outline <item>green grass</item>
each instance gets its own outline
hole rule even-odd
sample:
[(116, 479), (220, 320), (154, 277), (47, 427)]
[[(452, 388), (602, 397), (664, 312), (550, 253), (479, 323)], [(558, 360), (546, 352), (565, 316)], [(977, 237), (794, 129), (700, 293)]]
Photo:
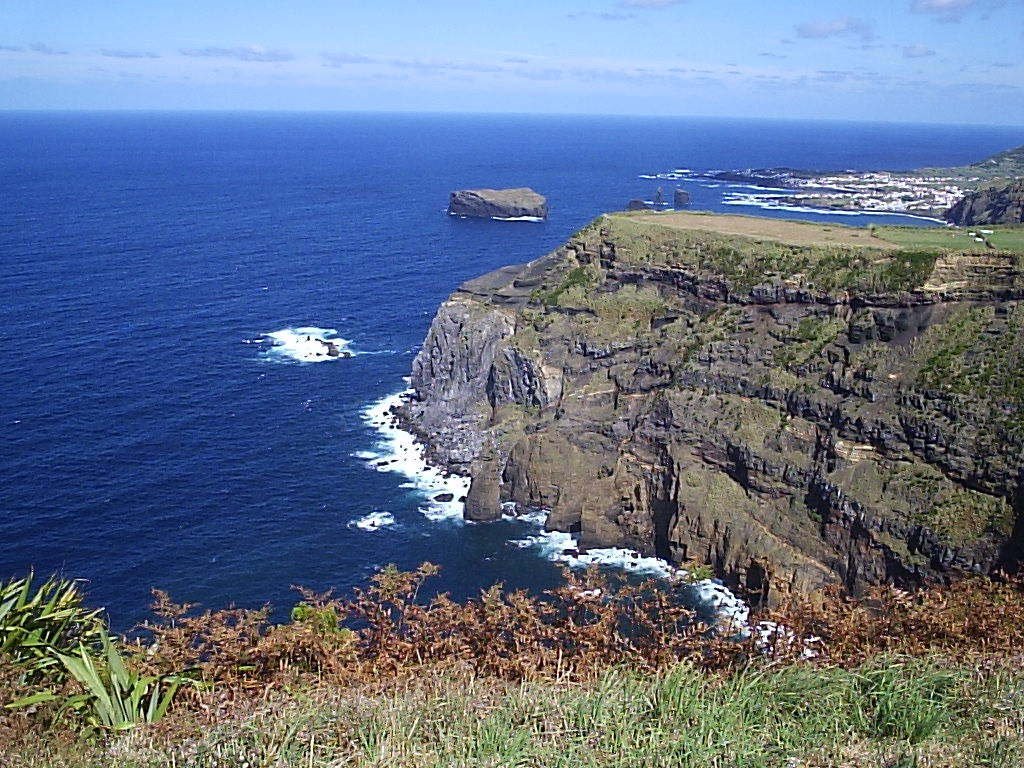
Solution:
[(1016, 227), (979, 227), (979, 229), (994, 229), (993, 234), (986, 236), (998, 250), (1009, 250), (1018, 253), (1024, 253), (1024, 226)]
[(561, 283), (553, 289), (546, 291), (538, 291), (533, 298), (546, 305), (558, 305), (563, 294), (575, 288), (586, 289), (598, 282), (598, 277), (586, 267), (580, 266), (571, 269)]
[[(918, 377), (920, 386), (962, 395), (983, 397), (1006, 403), (1018, 410), (1024, 410), (1024, 306), (1011, 306), (1004, 317), (997, 316), (993, 306), (959, 308), (946, 323), (930, 328), (919, 345), (918, 356), (921, 360)], [(1000, 329), (1000, 333), (989, 333), (989, 328)]]
[(773, 355), (776, 363), (787, 369), (798, 368), (820, 355), (824, 348), (833, 342), (846, 327), (846, 323), (836, 318), (811, 316), (802, 319), (794, 330), (792, 339), (774, 350)]
[(681, 768), (789, 768), (793, 766), (920, 766), (1012, 768), (1023, 757), (1019, 675), (992, 671), (977, 675), (965, 668), (944, 666), (933, 661), (882, 658), (853, 670), (795, 665), (776, 668), (760, 664), (723, 679), (680, 664), (656, 676), (614, 667), (593, 683), (581, 685), (556, 682), (505, 684), (453, 674), (422, 677), (380, 691), (352, 690), (295, 691), (221, 721), (215, 728), (181, 732), (177, 737), (141, 730), (92, 747), (43, 740), (7, 755), (11, 763), (26, 768), (174, 768), (387, 766), (391, 768), (498, 766)]
[(1013, 532), (1014, 514), (1012, 507), (1003, 499), (994, 497), (969, 489), (955, 490), (926, 510), (921, 510), (914, 516), (917, 521), (925, 524), (954, 543), (967, 542), (978, 538), (987, 533), (993, 532), (1005, 537)]
[(851, 290), (870, 293), (903, 291), (918, 287), (924, 283), (934, 267), (939, 251), (923, 248), (894, 250), (887, 242), (884, 249), (841, 244), (801, 245), (700, 230), (687, 230), (622, 216), (606, 217), (601, 224), (615, 245), (616, 259), (621, 262), (646, 266), (666, 266), (689, 269), (726, 277), (735, 293), (747, 293), (755, 286), (783, 279), (813, 290), (832, 292)]
[[(875, 230), (876, 238), (907, 248), (927, 249), (932, 248), (957, 251), (980, 252), (991, 251), (983, 242), (978, 242), (969, 234), (973, 232), (988, 239), (997, 250), (1024, 253), (1024, 227), (994, 226), (980, 226), (956, 228), (939, 227), (933, 228), (901, 227), (880, 227)], [(993, 231), (991, 235), (981, 235), (981, 229)]]

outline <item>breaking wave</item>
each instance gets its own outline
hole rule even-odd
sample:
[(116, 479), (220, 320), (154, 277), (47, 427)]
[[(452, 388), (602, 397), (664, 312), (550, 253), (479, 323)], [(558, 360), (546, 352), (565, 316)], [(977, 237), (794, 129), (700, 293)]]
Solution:
[[(532, 549), (549, 560), (563, 563), (572, 568), (584, 568), (594, 565), (622, 570), (627, 573), (686, 583), (688, 571), (673, 566), (660, 558), (644, 556), (632, 550), (621, 548), (597, 548), (580, 551), (578, 541), (569, 533), (543, 530), (548, 512), (536, 511), (512, 517), (535, 526), (536, 532), (509, 542), (513, 546)], [(695, 606), (720, 622), (726, 622), (736, 628), (746, 628), (749, 617), (749, 607), (717, 579), (704, 579), (684, 586)]]
[(391, 411), (395, 406), (400, 405), (410, 392), (406, 391), (390, 395), (366, 408), (363, 413), (364, 421), (376, 429), (380, 436), (373, 450), (360, 452), (355, 455), (376, 471), (397, 473), (407, 479), (401, 487), (416, 491), (423, 499), (419, 511), (430, 520), (438, 521), (445, 520), (462, 522), (463, 516), (463, 502), (469, 488), (469, 478), (450, 474), (430, 464), (426, 457), (425, 447), (409, 432), (401, 428)]
[(268, 333), (252, 342), (265, 344), (264, 356), (270, 360), (281, 362), (318, 363), (353, 357), (354, 354), (350, 348), (350, 341), (338, 336), (336, 329), (312, 327), (290, 327)]
[[(718, 580), (709, 579), (687, 584), (687, 571), (675, 567), (660, 558), (644, 556), (635, 551), (622, 548), (595, 548), (581, 551), (577, 540), (569, 533), (545, 530), (547, 511), (537, 510), (515, 515), (515, 504), (505, 504), (505, 519), (525, 524), (528, 528), (526, 535), (510, 540), (509, 546), (536, 551), (537, 555), (573, 568), (585, 568), (592, 565), (620, 570), (637, 576), (657, 578), (679, 583), (686, 589), (693, 604), (710, 617), (734, 627), (747, 627), (749, 607)], [(401, 428), (392, 412), (412, 391), (406, 390), (386, 397), (366, 408), (363, 413), (365, 422), (377, 430), (380, 436), (373, 450), (353, 454), (377, 471), (397, 473), (407, 479), (401, 486), (419, 493), (423, 502), (419, 512), (432, 521), (462, 522), (465, 497), (469, 489), (469, 478), (450, 474), (430, 464), (424, 447), (413, 434)], [(373, 516), (388, 513), (373, 513), (362, 518), (368, 527)], [(364, 529), (377, 530), (379, 526)]]
[(375, 511), (349, 522), (348, 527), (352, 527), (367, 531), (377, 531), (383, 528), (392, 527), (396, 525), (396, 521), (394, 517), (391, 513), (383, 511)]

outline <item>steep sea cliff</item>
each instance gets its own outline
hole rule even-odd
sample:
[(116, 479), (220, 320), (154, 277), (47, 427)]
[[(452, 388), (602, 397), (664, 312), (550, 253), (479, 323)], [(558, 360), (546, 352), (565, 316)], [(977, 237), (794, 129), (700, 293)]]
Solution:
[(627, 547), (684, 567), (709, 566), (747, 598), (770, 601), (781, 593), (840, 583), (854, 590), (886, 580), (905, 585), (987, 571), (1019, 559), (1024, 491), (1024, 275), (1020, 254), (909, 248), (857, 229), (678, 214), (602, 216), (552, 253), (526, 265), (503, 268), (462, 285), (439, 309), (413, 367), (413, 395), (402, 416), (425, 440), (434, 459), (472, 478), (464, 512), (472, 520), (497, 519), (504, 503), (549, 510), (547, 528), (574, 534), (582, 547)]

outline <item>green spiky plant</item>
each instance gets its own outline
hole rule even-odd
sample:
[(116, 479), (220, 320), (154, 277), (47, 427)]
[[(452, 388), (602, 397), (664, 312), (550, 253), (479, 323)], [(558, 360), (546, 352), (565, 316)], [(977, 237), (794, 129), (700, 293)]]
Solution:
[[(105, 625), (101, 611), (84, 609), (79, 582), (52, 577), (38, 587), (33, 574), (0, 584), (0, 651), (21, 673), (21, 682), (30, 693), (4, 705), (8, 710), (54, 703), (59, 713), (73, 712), (89, 729), (122, 731), (141, 723), (155, 722), (165, 714), (178, 689), (186, 679), (180, 676), (143, 676), (129, 668)], [(65, 685), (70, 677), (77, 682), (83, 691), (67, 694)]]
[(82, 685), (84, 692), (70, 697), (64, 702), (64, 707), (77, 713), (87, 725), (96, 730), (124, 731), (142, 723), (152, 723), (162, 718), (185, 679), (177, 675), (144, 676), (129, 668), (109, 636), (104, 635), (101, 642), (102, 654), (97, 660), (84, 646), (79, 648), (77, 654), (70, 656), (61, 655), (60, 660), (70, 675)]
[(82, 645), (89, 647), (97, 645), (105, 633), (101, 610), (89, 610), (84, 607), (79, 581), (51, 577), (38, 586), (34, 573), (27, 576), (0, 583), (0, 652), (22, 671), (22, 681), (28, 685), (47, 680), (58, 683), (64, 676), (65, 670), (59, 659), (59, 654), (69, 654)]

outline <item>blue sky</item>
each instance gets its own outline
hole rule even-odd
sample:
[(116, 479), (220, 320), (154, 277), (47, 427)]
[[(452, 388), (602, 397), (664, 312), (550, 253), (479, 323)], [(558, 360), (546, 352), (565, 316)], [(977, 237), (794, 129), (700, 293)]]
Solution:
[(382, 110), (751, 116), (1009, 124), (1024, 125), (1024, 0), (876, 0), (844, 1), (726, 0), (295, 0), (274, 3), (266, 0), (0, 0), (0, 108), (354, 110)]

